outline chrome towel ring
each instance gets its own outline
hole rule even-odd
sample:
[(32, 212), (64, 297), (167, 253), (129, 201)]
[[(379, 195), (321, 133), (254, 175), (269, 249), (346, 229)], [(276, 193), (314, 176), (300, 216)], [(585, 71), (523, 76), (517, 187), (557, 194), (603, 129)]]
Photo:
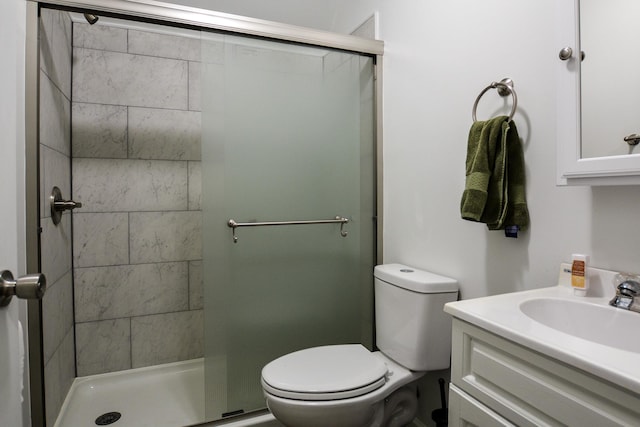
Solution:
[(497, 89), (500, 96), (506, 96), (511, 95), (513, 99), (513, 104), (511, 112), (508, 118), (511, 122), (516, 111), (518, 102), (516, 93), (513, 86), (514, 86), (513, 81), (509, 78), (505, 78), (498, 82), (493, 82), (482, 91), (478, 96), (475, 101), (473, 106), (472, 113), (473, 122), (477, 122), (476, 114), (477, 106), (479, 102), (481, 97), (490, 89)]

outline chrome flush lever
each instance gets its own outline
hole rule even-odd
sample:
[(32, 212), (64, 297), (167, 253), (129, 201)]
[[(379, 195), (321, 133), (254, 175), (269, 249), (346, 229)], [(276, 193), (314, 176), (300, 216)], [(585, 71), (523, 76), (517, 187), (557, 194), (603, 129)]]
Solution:
[(71, 200), (63, 200), (62, 195), (60, 189), (56, 186), (54, 186), (51, 193), (50, 198), (50, 211), (52, 220), (56, 226), (60, 223), (63, 211), (67, 210), (71, 210), (82, 207), (82, 203)]
[(631, 134), (623, 138), (625, 142), (627, 142), (630, 146), (634, 146), (638, 144), (640, 141), (640, 135), (636, 134)]

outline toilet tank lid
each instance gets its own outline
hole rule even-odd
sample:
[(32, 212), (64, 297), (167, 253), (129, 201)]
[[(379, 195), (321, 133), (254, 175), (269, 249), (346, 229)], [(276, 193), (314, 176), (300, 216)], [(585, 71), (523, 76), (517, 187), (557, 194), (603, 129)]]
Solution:
[(450, 293), (458, 291), (458, 282), (454, 279), (401, 264), (395, 263), (393, 264), (385, 264), (376, 266), (374, 270), (374, 277), (387, 283), (412, 291), (420, 293)]

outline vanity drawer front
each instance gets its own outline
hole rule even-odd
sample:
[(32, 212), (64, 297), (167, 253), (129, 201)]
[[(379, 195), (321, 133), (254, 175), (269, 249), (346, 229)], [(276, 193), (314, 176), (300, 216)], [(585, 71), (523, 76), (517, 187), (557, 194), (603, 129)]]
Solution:
[(640, 398), (596, 377), (495, 335), (462, 321), (454, 319), (452, 361), (452, 382), (464, 391), (515, 424), (523, 426), (567, 425), (572, 426), (640, 426)]
[(448, 423), (449, 427), (466, 427), (470, 426), (485, 427), (516, 427), (511, 423), (487, 407), (471, 397), (454, 385), (450, 385), (449, 392), (449, 416)]

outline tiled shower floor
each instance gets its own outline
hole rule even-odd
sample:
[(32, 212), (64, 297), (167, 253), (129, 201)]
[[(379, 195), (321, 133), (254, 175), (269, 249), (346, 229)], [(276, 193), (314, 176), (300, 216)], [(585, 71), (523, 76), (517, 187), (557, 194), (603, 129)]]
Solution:
[(68, 394), (55, 427), (96, 426), (96, 419), (103, 414), (117, 412), (121, 414), (120, 419), (109, 425), (116, 427), (175, 427), (195, 424), (204, 422), (204, 375), (203, 358), (193, 360), (87, 377), (76, 378)]

